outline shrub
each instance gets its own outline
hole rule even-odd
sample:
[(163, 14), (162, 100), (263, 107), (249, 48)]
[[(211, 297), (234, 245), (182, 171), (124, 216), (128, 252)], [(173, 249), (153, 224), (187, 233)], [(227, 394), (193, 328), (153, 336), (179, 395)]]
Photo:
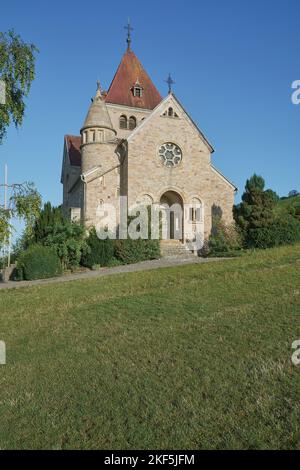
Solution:
[(296, 199), (298, 200), (294, 201), (292, 205), (288, 207), (288, 213), (292, 216), (300, 221), (300, 199)]
[(84, 237), (84, 227), (76, 223), (66, 220), (65, 223), (57, 227), (55, 233), (49, 235), (42, 241), (43, 245), (53, 247), (60, 259), (64, 269), (73, 269), (79, 266), (82, 256), (88, 249), (86, 241)]
[(122, 240), (115, 240), (115, 257), (119, 260), (124, 264), (129, 264), (136, 263), (142, 261), (154, 259), (158, 259), (160, 256), (160, 247), (159, 240), (147, 240), (141, 239), (133, 240), (129, 238)]
[(249, 243), (248, 241), (250, 247), (261, 248), (269, 248), (286, 244), (292, 244), (300, 241), (300, 221), (290, 216), (285, 217), (276, 219), (275, 222), (268, 227), (258, 229), (254, 229), (250, 230), (248, 235)]
[(120, 260), (115, 257), (111, 258), (111, 259), (108, 264), (108, 267), (115, 267), (119, 266), (123, 264)]
[(242, 238), (240, 233), (235, 224), (226, 225), (220, 218), (214, 221), (212, 233), (209, 239), (208, 248), (208, 252), (215, 255), (222, 254), (227, 255), (241, 249), (242, 247)]
[(107, 238), (103, 240), (98, 238), (97, 234), (95, 229), (93, 228), (90, 232), (88, 237), (86, 241), (88, 249), (86, 251), (83, 255), (81, 261), (84, 266), (91, 268), (96, 265), (103, 266), (109, 266), (114, 256), (114, 240)]
[(50, 203), (46, 203), (34, 225), (33, 232), (31, 239), (26, 239), (21, 242), (25, 247), (29, 246), (33, 243), (41, 244), (47, 246), (53, 247), (60, 259), (63, 269), (73, 269), (79, 266), (82, 257), (88, 249), (85, 238), (85, 230), (83, 226), (64, 217), (62, 211), (61, 207), (52, 207)]
[(27, 280), (41, 279), (53, 277), (60, 275), (62, 271), (60, 260), (53, 248), (36, 244), (31, 246), (19, 256), (17, 263), (17, 267), (14, 279), (18, 278), (18, 280), (24, 279)]
[[(82, 262), (86, 267), (101, 266), (116, 266), (122, 264), (130, 264), (152, 259), (156, 259), (160, 257), (160, 245), (159, 240), (153, 240), (150, 238), (151, 216), (150, 208), (148, 208), (148, 233), (149, 239), (140, 239), (134, 240), (130, 238), (114, 240), (108, 238), (104, 240), (100, 240), (97, 236), (95, 229), (92, 229), (87, 240), (88, 247), (88, 251), (82, 258)], [(136, 218), (132, 216), (128, 216), (128, 225)]]
[[(139, 238), (135, 240), (130, 238), (118, 240), (115, 241), (115, 258), (123, 264), (130, 264), (148, 260), (157, 259), (160, 257), (160, 244), (159, 240), (151, 240), (151, 207), (147, 205), (147, 215), (144, 214), (144, 210), (138, 215), (142, 218), (145, 216), (147, 218), (142, 222), (147, 223), (148, 227), (148, 239)], [(135, 216), (128, 216), (128, 227), (131, 222), (135, 220)], [(145, 208), (145, 206), (142, 206), (141, 209)], [(137, 215), (139, 212), (137, 209)]]
[(15, 281), (23, 281), (24, 279), (24, 274), (23, 269), (21, 265), (17, 265), (13, 270), (10, 280)]

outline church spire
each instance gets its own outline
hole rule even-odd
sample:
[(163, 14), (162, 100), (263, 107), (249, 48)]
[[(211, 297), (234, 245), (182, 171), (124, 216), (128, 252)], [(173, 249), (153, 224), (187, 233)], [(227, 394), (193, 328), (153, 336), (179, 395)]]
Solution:
[(131, 31), (133, 31), (133, 27), (132, 29), (130, 22), (130, 20), (128, 17), (128, 21), (126, 26), (124, 27), (127, 31), (127, 52), (130, 52), (131, 50)]
[[(152, 110), (162, 101), (162, 97), (158, 91), (134, 52), (124, 52), (121, 62), (113, 79), (107, 93), (104, 98), (107, 103), (122, 105), (136, 108), (140, 108)], [(143, 92), (135, 95), (134, 88), (138, 78), (139, 85)]]

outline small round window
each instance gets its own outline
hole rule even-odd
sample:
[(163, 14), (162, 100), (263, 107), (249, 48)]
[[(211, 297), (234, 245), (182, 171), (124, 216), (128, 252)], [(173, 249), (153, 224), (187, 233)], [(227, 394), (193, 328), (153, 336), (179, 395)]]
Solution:
[(182, 159), (182, 152), (181, 150), (176, 144), (172, 143), (165, 143), (160, 147), (159, 152), (159, 156), (163, 164), (168, 167), (174, 167), (180, 164), (180, 163)]

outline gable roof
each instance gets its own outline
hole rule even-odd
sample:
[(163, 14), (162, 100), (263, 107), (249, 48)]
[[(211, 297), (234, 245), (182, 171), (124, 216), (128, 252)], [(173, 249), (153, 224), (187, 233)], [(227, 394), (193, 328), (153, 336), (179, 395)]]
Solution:
[(226, 177), (225, 177), (221, 171), (217, 169), (214, 165), (211, 164), (211, 169), (220, 177), (233, 188), (236, 193), (238, 191), (238, 187), (231, 181)]
[(73, 166), (81, 167), (81, 148), (80, 150), (81, 142), (81, 136), (65, 135), (65, 141), (68, 154), (70, 163)]
[[(123, 105), (127, 106), (152, 110), (163, 100), (160, 94), (146, 72), (135, 54), (131, 50), (127, 50), (123, 56), (120, 64), (110, 86), (107, 94), (104, 100), (108, 103)], [(143, 89), (141, 97), (134, 96), (132, 90), (137, 81), (142, 88)]]
[(187, 112), (174, 94), (175, 93), (171, 93), (162, 101), (161, 101), (151, 114), (144, 119), (140, 125), (135, 128), (131, 134), (127, 138), (128, 143), (135, 135), (141, 131), (143, 127), (147, 124), (147, 122), (151, 120), (154, 115), (161, 113), (165, 106), (167, 106), (173, 100), (184, 113), (192, 126), (194, 127), (212, 154), (214, 151), (214, 149), (208, 140)]

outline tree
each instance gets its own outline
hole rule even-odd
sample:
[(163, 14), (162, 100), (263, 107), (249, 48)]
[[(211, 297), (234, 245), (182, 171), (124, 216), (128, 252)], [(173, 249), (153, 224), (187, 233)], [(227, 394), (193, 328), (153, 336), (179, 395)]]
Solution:
[(64, 219), (62, 212), (61, 207), (53, 207), (50, 202), (46, 202), (44, 206), (35, 222), (34, 226), (33, 237), (35, 242), (37, 243), (43, 240), (50, 234), (56, 231), (56, 227), (63, 225)]
[(23, 246), (26, 248), (33, 243), (37, 243), (54, 248), (60, 259), (64, 269), (72, 269), (78, 266), (80, 263), (82, 255), (88, 248), (86, 241), (86, 235), (84, 226), (64, 217), (62, 211), (61, 206), (57, 207), (52, 207), (51, 203), (47, 202), (44, 206), (34, 224), (32, 232), (32, 236), (23, 238)]
[(274, 212), (273, 210), (277, 201), (277, 196), (275, 192), (271, 190), (264, 190), (265, 182), (261, 176), (255, 174), (246, 182), (245, 191), (242, 196), (242, 202), (238, 205), (234, 207), (234, 217), (243, 234), (246, 245), (252, 245), (252, 236), (255, 235), (255, 231), (270, 227), (274, 222)]
[(22, 184), (14, 184), (10, 186), (11, 192), (8, 202), (8, 207), (0, 206), (0, 247), (7, 245), (13, 230), (10, 220), (14, 217), (23, 218), (26, 224), (26, 235), (30, 238), (35, 221), (40, 211), (41, 201), (41, 197), (33, 183), (26, 182)]
[(292, 190), (288, 193), (288, 197), (294, 197), (299, 195), (300, 193), (296, 190)]
[(279, 202), (280, 198), (276, 192), (271, 189), (267, 189), (265, 192), (265, 196), (269, 199), (272, 204), (273, 202), (275, 206), (278, 202)]
[(0, 144), (2, 143), (9, 125), (13, 122), (17, 128), (22, 125), (25, 109), (25, 105), (24, 98), (28, 96), (30, 90), (31, 84), (35, 77), (35, 53), (39, 52), (34, 44), (27, 44), (22, 41), (21, 37), (11, 30), (6, 33), (0, 32), (0, 80), (4, 81), (5, 87), (5, 104), (0, 104)]
[(254, 174), (253, 175), (250, 179), (249, 178), (246, 182), (245, 188), (246, 192), (250, 193), (253, 191), (263, 191), (265, 186), (265, 182), (264, 178), (258, 175)]

